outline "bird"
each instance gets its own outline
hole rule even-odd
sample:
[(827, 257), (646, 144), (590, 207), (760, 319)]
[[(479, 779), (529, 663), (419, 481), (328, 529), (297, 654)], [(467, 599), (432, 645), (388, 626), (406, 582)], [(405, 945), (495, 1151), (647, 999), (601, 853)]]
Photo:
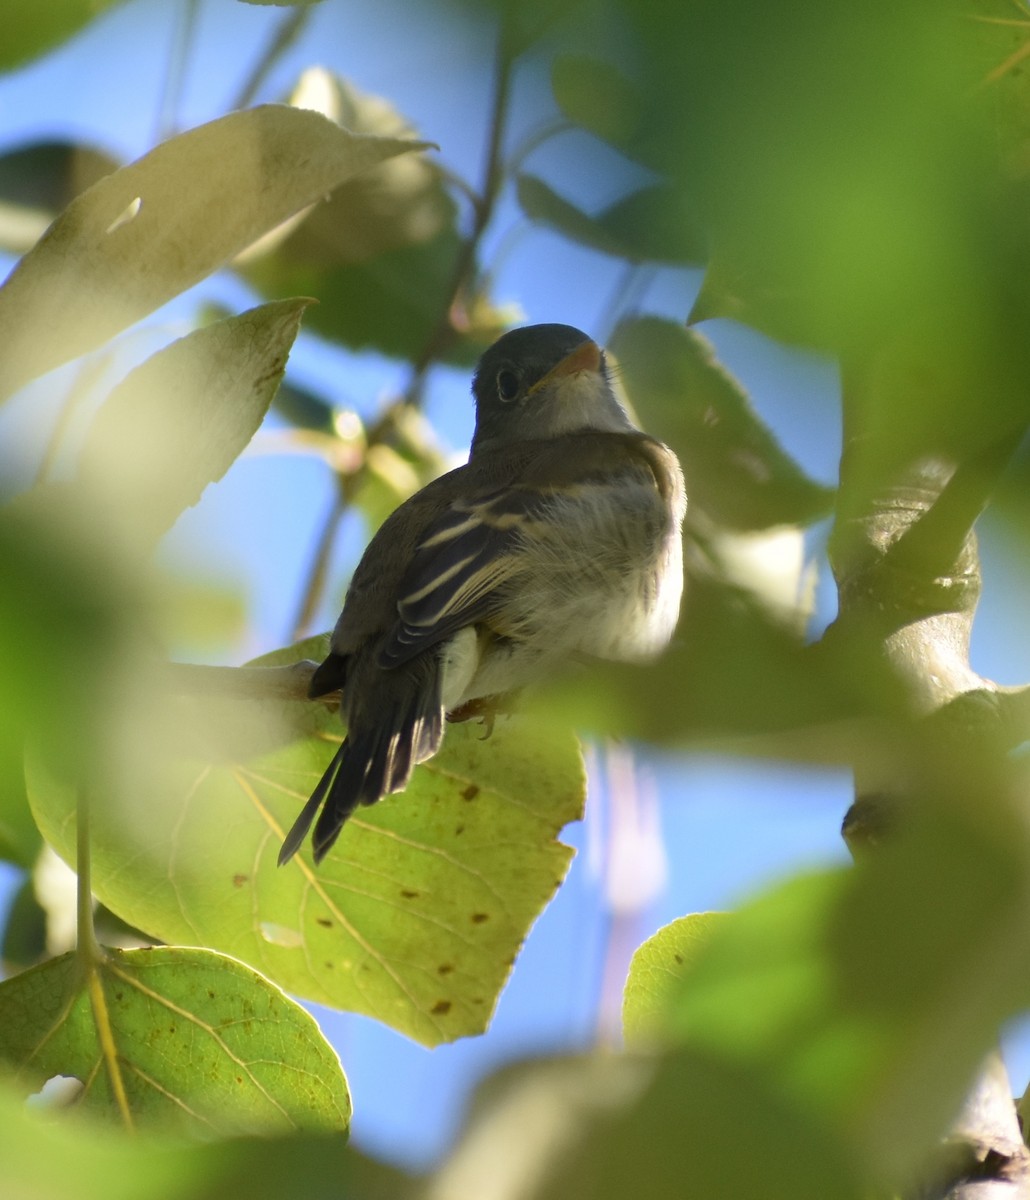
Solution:
[(495, 714), (508, 708), (517, 692), (578, 660), (647, 661), (667, 647), (677, 625), (684, 583), (681, 529), (687, 505), (682, 470), (672, 449), (638, 428), (616, 395), (606, 354), (590, 336), (567, 324), (537, 324), (505, 332), (480, 358), (472, 383), (476, 420), (468, 462), (431, 482), (400, 505), (372, 537), (352, 577), (326, 658), (313, 674), (308, 694), (314, 699), (339, 690), (346, 736), (281, 846), (280, 866), (296, 855), (314, 821), (313, 861), (320, 864), (354, 811), (406, 787), (414, 767), (438, 753), (447, 722), (482, 718), (490, 731)]

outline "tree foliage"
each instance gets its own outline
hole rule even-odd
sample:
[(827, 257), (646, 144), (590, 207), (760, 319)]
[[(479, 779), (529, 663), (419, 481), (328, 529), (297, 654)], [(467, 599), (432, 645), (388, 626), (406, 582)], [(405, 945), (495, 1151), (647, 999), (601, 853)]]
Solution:
[[(813, 1197), (1028, 1195), (1027, 1163), (1003, 1071), (986, 1063), (1004, 1024), (1030, 1006), (1030, 844), (1025, 813), (1026, 692), (979, 677), (969, 663), (969, 633), (981, 583), (973, 526), (992, 504), (1024, 547), (1030, 255), (1027, 58), (1030, 12), (1022, 2), (758, 5), (732, 0), (611, 0), (441, 9), (433, 19), (486, 22), (496, 48), (493, 94), (481, 121), (483, 178), (469, 183), (389, 104), (320, 68), (303, 71), (284, 103), (265, 103), (268, 72), (326, 3), (283, 7), (237, 109), (163, 138), (134, 163), (110, 164), (91, 147), (43, 142), (0, 157), (0, 244), (20, 257), (0, 291), (0, 396), (60, 396), (62, 415), (35, 480), (0, 509), (0, 855), (23, 870), (54, 851), (78, 871), (76, 948), (46, 957), (41, 906), (28, 882), (10, 911), (3, 949), (14, 970), (0, 986), (0, 1170), (15, 1194), (301, 1195), (333, 1177), (341, 1194), (443, 1197), (494, 1196)], [(355, 511), (369, 530), (443, 464), (420, 408), (439, 368), (468, 365), (511, 318), (492, 293), (496, 233), (507, 212), (625, 265), (631, 282), (663, 263), (704, 272), (693, 310), (669, 315), (626, 301), (608, 341), (627, 397), (647, 428), (679, 451), (689, 480), (689, 605), (676, 646), (653, 668), (606, 667), (553, 685), (532, 714), (501, 720), (489, 741), (462, 725), (401, 797), (356, 818), (318, 871), (302, 855), (278, 871), (277, 846), (341, 734), (335, 714), (302, 699), (321, 640), (305, 641), (340, 522)], [(686, 915), (638, 950), (624, 993), (625, 1051), (525, 1061), (485, 1082), (449, 1159), (417, 1181), (343, 1148), (351, 1102), (337, 1056), (292, 995), (368, 1015), (429, 1046), (484, 1031), (531, 924), (563, 881), (571, 854), (558, 837), (582, 811), (585, 778), (572, 729), (851, 767), (857, 796), (844, 828), (856, 865), (787, 879), (730, 914)], [(296, 642), (240, 669), (167, 663), (150, 562), (157, 541), (241, 455), (273, 405), (295, 448), (314, 448), (333, 469), (334, 497), (300, 601)], [(840, 363), (843, 421), (839, 490), (813, 482), (780, 444), (694, 324), (726, 317)], [(828, 517), (839, 617), (820, 638), (806, 638), (805, 616), (736, 566), (735, 539), (810, 529)], [(334, 346), (390, 356), (404, 381), (377, 416), (365, 420), (291, 371), (290, 349), (313, 331)], [(527, 161), (533, 149), (572, 129), (601, 143), (632, 188), (587, 205)], [(13, 12), (3, 71), (69, 38), (103, 6), (67, 4)], [(516, 149), (507, 136), (519, 72), (538, 89), (547, 63), (553, 123)], [(102, 1120), (40, 1119), (22, 1099), (62, 1075), (78, 1081), (72, 1105)], [(157, 330), (150, 314), (179, 297), (191, 328), (141, 361), (130, 345)], [(107, 947), (95, 897), (137, 948)]]

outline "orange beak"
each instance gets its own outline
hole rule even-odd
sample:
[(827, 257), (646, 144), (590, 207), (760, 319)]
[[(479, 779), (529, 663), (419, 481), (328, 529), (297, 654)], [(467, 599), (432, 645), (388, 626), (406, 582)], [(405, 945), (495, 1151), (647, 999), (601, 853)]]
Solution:
[(578, 346), (557, 364), (529, 389), (531, 394), (561, 378), (588, 371), (599, 373), (601, 368), (601, 350), (597, 343), (588, 339)]

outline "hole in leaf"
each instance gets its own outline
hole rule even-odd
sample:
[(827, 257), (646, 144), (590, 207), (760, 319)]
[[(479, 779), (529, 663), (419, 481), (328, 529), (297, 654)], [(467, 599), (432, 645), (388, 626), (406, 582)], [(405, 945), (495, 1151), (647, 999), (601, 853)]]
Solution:
[(135, 197), (125, 208), (111, 223), (107, 228), (105, 232), (110, 235), (118, 229), (134, 220), (140, 211), (142, 206), (142, 201), (140, 197)]
[(27, 1098), (26, 1105), (31, 1108), (43, 1110), (54, 1110), (72, 1106), (78, 1099), (84, 1088), (83, 1082), (74, 1076), (56, 1075), (47, 1080), (38, 1091)]

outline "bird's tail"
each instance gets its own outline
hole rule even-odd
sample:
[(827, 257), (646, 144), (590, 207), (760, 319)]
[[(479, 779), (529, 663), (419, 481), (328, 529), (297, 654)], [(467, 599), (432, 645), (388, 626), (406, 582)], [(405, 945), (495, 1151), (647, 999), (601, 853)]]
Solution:
[(283, 843), (278, 860), (280, 867), (290, 860), (302, 843), (320, 808), (312, 840), (314, 861), (318, 865), (337, 839), (346, 821), (359, 805), (368, 805), (406, 786), (415, 765), (433, 756), (438, 749), (443, 735), (444, 715), (438, 688), (408, 689), (408, 695), (371, 729), (352, 728), (336, 753)]

